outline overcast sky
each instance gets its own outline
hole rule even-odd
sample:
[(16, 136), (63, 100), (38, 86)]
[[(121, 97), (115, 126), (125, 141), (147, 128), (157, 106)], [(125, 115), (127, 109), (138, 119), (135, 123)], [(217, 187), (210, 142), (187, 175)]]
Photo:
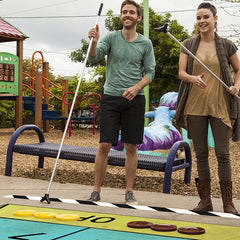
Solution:
[[(100, 32), (102, 38), (107, 32), (104, 26), (105, 16), (108, 10), (112, 9), (115, 14), (119, 14), (120, 8), (122, 1), (110, 0), (91, 0), (87, 1), (79, 0), (43, 0), (39, 1), (35, 0), (4, 0), (0, 2), (0, 16), (28, 36), (29, 38), (24, 41), (24, 58), (31, 57), (34, 51), (42, 51), (44, 56), (44, 60), (48, 62), (55, 75), (68, 76), (72, 76), (82, 72), (82, 65), (79, 63), (72, 63), (68, 56), (71, 52), (81, 47), (81, 38), (87, 38), (88, 30), (93, 27), (100, 4), (103, 3), (103, 8), (102, 15), (99, 20)], [(153, 0), (149, 0), (149, 6), (157, 13), (162, 14), (169, 11), (172, 15), (172, 19), (176, 19), (178, 23), (190, 32), (192, 31), (195, 21), (196, 8), (203, 1), (193, 0), (169, 0), (165, 1)], [(240, 3), (227, 3), (219, 0), (211, 1), (218, 9), (218, 27), (220, 36), (228, 36), (231, 34), (235, 34), (234, 29), (236, 25), (240, 26)], [(0, 43), (0, 52), (8, 52), (16, 54), (16, 43)], [(41, 56), (36, 54), (35, 57), (40, 58)], [(237, 39), (229, 38), (234, 41)], [(143, 1), (136, 0), (139, 3)]]

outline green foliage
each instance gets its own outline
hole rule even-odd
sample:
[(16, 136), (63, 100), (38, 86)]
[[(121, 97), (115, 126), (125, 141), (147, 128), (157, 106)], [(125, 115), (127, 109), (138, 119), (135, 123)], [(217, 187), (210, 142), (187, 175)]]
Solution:
[(220, 0), (222, 1), (236, 3), (240, 3), (240, 0)]
[(0, 119), (1, 119), (0, 123), (0, 127), (3, 128), (10, 128), (14, 127), (15, 123), (15, 117), (14, 113), (15, 113), (14, 109), (15, 107), (15, 103), (13, 101), (1, 100), (0, 103)]
[[(27, 58), (23, 59), (23, 71), (24, 73), (28, 73), (30, 76), (32, 73), (32, 58), (28, 57), (30, 58)], [(39, 72), (42, 71), (42, 60), (40, 59), (35, 59), (34, 62), (34, 68), (35, 72)]]
[(104, 66), (98, 66), (94, 68), (93, 69), (92, 74), (92, 78), (95, 83), (97, 87), (95, 94), (96, 93), (97, 93), (101, 95), (103, 95), (103, 86), (105, 82), (106, 74), (106, 67)]
[(107, 13), (108, 18), (105, 21), (105, 26), (109, 31), (113, 31), (122, 29), (122, 24), (120, 18), (121, 17), (114, 17), (112, 9), (111, 11), (110, 9)]
[[(166, 34), (154, 31), (154, 29), (162, 26), (166, 23), (168, 23), (168, 31), (173, 35), (181, 42), (185, 39), (189, 37), (188, 33), (182, 26), (178, 24), (177, 20), (171, 20), (171, 14), (167, 13), (163, 15), (156, 14), (150, 7), (149, 12), (149, 37), (153, 44), (156, 62), (156, 71), (154, 80), (150, 84), (149, 88), (149, 92), (150, 100), (156, 99), (160, 99), (163, 94), (170, 91), (177, 91), (180, 82), (178, 78), (178, 63), (180, 47)], [(122, 29), (122, 25), (119, 16), (114, 16), (112, 10), (109, 10), (105, 22), (105, 26), (108, 31), (113, 31), (117, 30)], [(96, 65), (87, 65), (93, 67), (93, 75), (96, 82), (102, 87), (105, 80), (105, 59)], [(87, 48), (87, 42), (84, 40), (82, 40), (83, 47), (76, 51), (71, 53), (71, 59), (74, 61), (82, 61), (84, 60)], [(143, 20), (141, 20), (137, 27), (137, 32), (143, 34)]]
[(156, 69), (155, 78), (150, 84), (149, 91), (149, 95), (154, 99), (159, 99), (165, 93), (171, 91), (177, 91), (179, 86), (178, 71), (178, 66), (179, 54), (180, 48), (178, 44), (173, 41), (170, 37), (163, 33), (157, 33), (152, 29), (156, 27), (163, 26), (167, 22), (169, 23), (168, 28), (169, 33), (173, 34), (181, 43), (185, 39), (189, 37), (186, 31), (184, 31), (183, 27), (178, 24), (176, 20), (170, 20), (170, 14), (167, 14), (160, 19), (159, 16), (155, 16), (152, 20), (152, 26), (154, 26), (150, 31), (150, 38), (153, 43), (156, 62)]

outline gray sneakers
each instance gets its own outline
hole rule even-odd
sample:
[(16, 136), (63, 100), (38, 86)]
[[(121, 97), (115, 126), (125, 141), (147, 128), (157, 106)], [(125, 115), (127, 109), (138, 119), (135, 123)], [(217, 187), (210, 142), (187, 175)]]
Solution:
[(94, 201), (95, 202), (100, 200), (100, 195), (97, 191), (93, 191), (91, 194), (90, 199), (89, 197), (88, 201)]
[[(125, 200), (126, 204), (135, 205), (139, 204), (138, 203), (134, 196), (132, 191), (127, 191), (125, 195)], [(87, 200), (90, 201), (96, 202), (100, 200), (100, 196), (99, 192), (95, 191), (94, 190), (91, 194), (90, 198)]]
[(125, 195), (125, 200), (127, 205), (128, 204), (137, 205), (138, 203), (134, 196), (132, 191), (127, 191)]

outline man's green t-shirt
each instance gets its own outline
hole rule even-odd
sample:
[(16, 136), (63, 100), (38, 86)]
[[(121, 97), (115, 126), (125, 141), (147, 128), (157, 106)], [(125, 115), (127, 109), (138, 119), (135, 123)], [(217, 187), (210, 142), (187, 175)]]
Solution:
[[(95, 63), (102, 59), (107, 54), (106, 79), (104, 86), (104, 93), (113, 96), (122, 96), (123, 92), (128, 88), (133, 86), (141, 80), (143, 76), (148, 77), (152, 82), (155, 72), (155, 59), (152, 45), (151, 41), (147, 38), (140, 34), (137, 39), (131, 42), (127, 41), (122, 34), (122, 30), (118, 30), (110, 33), (103, 38), (100, 42), (97, 47), (97, 55), (93, 57), (89, 56), (88, 60), (92, 63)], [(145, 90), (141, 89), (138, 94), (140, 95), (144, 95), (144, 91)]]

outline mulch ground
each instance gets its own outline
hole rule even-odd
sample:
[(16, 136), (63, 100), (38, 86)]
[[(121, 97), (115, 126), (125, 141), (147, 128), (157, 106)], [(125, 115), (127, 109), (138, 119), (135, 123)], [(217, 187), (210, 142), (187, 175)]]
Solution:
[[(64, 183), (74, 183), (86, 185), (94, 185), (94, 164), (89, 163), (65, 160), (60, 159), (58, 163), (53, 182), (54, 181)], [(52, 158), (45, 158), (44, 167), (43, 169), (37, 168), (37, 161), (39, 157), (14, 153), (12, 176), (40, 179), (48, 181), (49, 182), (56, 159)], [(163, 185), (164, 173), (154, 171), (138, 169), (134, 189), (138, 190), (158, 192), (162, 192)], [(180, 170), (173, 173), (172, 178), (171, 194), (198, 196), (194, 181), (197, 176), (195, 155), (193, 151), (192, 152), (193, 163), (192, 170), (191, 183), (188, 185), (184, 184), (184, 170)], [(99, 133), (97, 129), (95, 135), (92, 134), (92, 129), (77, 129), (72, 131), (72, 137), (66, 136), (65, 139), (64, 144), (98, 148)], [(239, 188), (240, 184), (239, 178), (240, 160), (240, 155), (239, 151), (240, 147), (240, 143), (230, 141), (230, 151), (232, 164), (233, 198), (240, 199), (240, 192)], [(125, 171), (123, 167), (108, 166), (107, 172), (104, 181), (103, 186), (108, 187), (125, 189)], [(4, 176), (5, 170), (6, 156), (7, 148), (10, 138), (14, 131), (14, 129), (0, 129), (0, 174)], [(212, 197), (221, 197), (219, 184), (217, 163), (214, 151), (214, 149), (209, 148), (210, 155), (209, 160), (211, 171)], [(63, 133), (59, 130), (54, 129), (48, 133), (44, 133), (46, 142), (60, 143), (63, 135)], [(23, 133), (16, 143), (27, 143), (38, 142), (38, 136), (33, 132), (29, 131)]]

